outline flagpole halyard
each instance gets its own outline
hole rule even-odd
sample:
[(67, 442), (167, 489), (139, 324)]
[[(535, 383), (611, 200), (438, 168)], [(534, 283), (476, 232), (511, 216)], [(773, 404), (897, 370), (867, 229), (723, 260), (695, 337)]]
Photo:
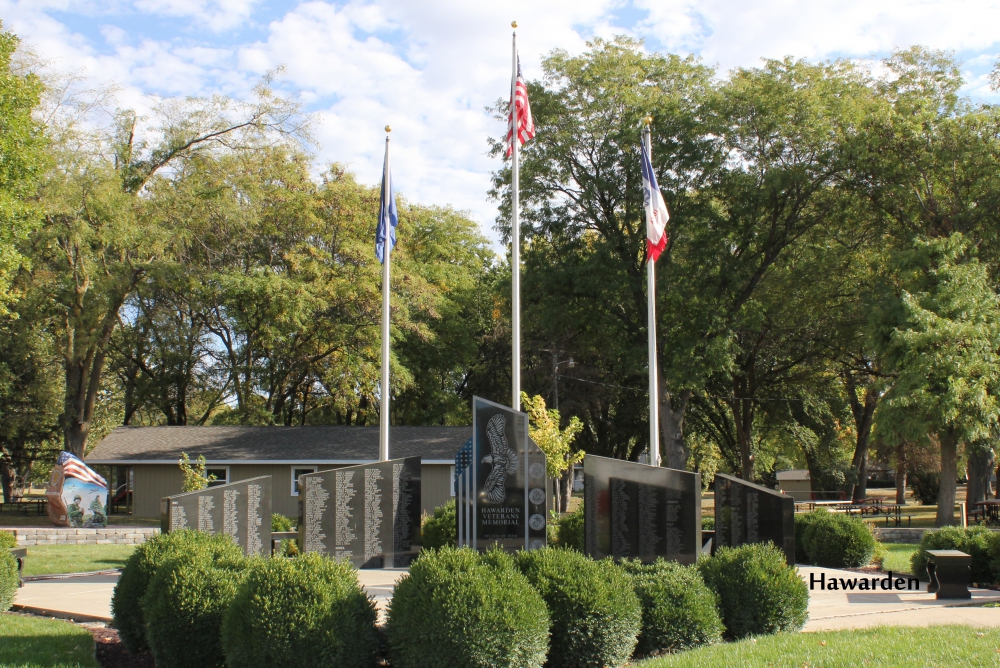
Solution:
[[(510, 103), (513, 116), (512, 157), (512, 205), (511, 234), (512, 254), (511, 264), (512, 274), (512, 408), (520, 411), (520, 252), (519, 207), (519, 129), (516, 105), (516, 88), (518, 73), (516, 31), (512, 38), (512, 74)], [(516, 20), (511, 25), (516, 29)]]
[[(650, 429), (650, 442), (649, 446), (650, 464), (657, 466), (661, 466), (661, 461), (658, 416), (659, 412), (658, 397), (658, 383), (656, 341), (655, 288), (655, 259), (647, 253), (647, 310), (649, 390), (650, 407), (649, 411)], [(652, 118), (648, 116), (644, 120), (645, 126), (643, 134), (643, 143), (651, 164), (651, 127)]]
[[(381, 367), (380, 436), (379, 461), (389, 461), (390, 393), (389, 363), (390, 357), (390, 266), (392, 246), (387, 215), (383, 232), (382, 298), (382, 318)], [(388, 125), (384, 127), (386, 132), (382, 198), (382, 211), (389, 211), (390, 199), (394, 197), (391, 186), (391, 178), (389, 170), (389, 135), (392, 129)]]

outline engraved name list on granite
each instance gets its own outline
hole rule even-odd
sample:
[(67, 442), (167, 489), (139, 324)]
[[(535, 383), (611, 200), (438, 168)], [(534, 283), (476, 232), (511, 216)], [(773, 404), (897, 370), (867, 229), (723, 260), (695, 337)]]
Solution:
[(269, 554), (271, 542), (271, 476), (264, 476), (222, 485), (211, 486), (201, 490), (166, 497), (161, 500), (161, 529), (164, 533), (184, 529), (195, 529), (209, 534), (224, 533), (231, 536), (234, 542), (249, 556)]
[(794, 499), (779, 492), (718, 472), (715, 477), (715, 543), (717, 547), (733, 547), (745, 544), (771, 542), (785, 554), (787, 563), (794, 564)]

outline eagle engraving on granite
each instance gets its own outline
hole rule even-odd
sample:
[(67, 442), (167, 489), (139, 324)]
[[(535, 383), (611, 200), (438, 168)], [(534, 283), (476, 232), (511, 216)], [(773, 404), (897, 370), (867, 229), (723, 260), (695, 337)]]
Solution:
[(506, 498), (506, 480), (507, 476), (515, 473), (518, 465), (518, 458), (516, 452), (508, 446), (505, 431), (506, 418), (501, 414), (496, 414), (488, 421), (486, 431), (492, 453), (482, 458), (482, 462), (491, 464), (492, 468), (486, 479), (484, 487), (485, 501), (492, 504), (502, 503)]

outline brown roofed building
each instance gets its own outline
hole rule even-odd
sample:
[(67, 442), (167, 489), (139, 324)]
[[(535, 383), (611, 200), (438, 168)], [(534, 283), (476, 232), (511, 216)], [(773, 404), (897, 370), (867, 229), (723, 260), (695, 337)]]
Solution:
[[(182, 475), (177, 462), (185, 452), (193, 462), (200, 456), (205, 456), (209, 473), (216, 476), (216, 485), (271, 474), (273, 511), (294, 518), (298, 515), (297, 477), (304, 473), (378, 461), (379, 428), (348, 426), (255, 427), (239, 426), (161, 426), (157, 427), (119, 427), (101, 441), (85, 459), (89, 466), (114, 468), (116, 489), (130, 479), (133, 515), (142, 518), (159, 518), (160, 498), (181, 492)], [(429, 513), (451, 498), (455, 454), (471, 436), (471, 427), (393, 426), (390, 432), (391, 458), (422, 456), (421, 479), (422, 511)]]

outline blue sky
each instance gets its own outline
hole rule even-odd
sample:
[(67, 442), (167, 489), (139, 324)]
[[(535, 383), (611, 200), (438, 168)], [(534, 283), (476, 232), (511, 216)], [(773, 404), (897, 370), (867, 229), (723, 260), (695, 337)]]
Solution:
[(284, 65), (283, 87), (299, 92), (307, 109), (315, 114), (316, 163), (345, 162), (364, 183), (379, 181), (384, 124), (393, 125), (394, 182), (409, 199), (429, 204), (447, 204), (469, 211), (491, 237), (496, 208), (486, 195), (495, 161), (487, 156), (487, 136), (499, 136), (505, 128), (483, 110), (509, 90), (510, 20), (519, 20), (518, 38), (525, 77), (540, 77), (539, 58), (555, 47), (578, 53), (590, 37), (628, 34), (646, 39), (648, 49), (698, 55), (721, 70), (757, 64), (762, 57), (879, 59), (895, 48), (918, 44), (955, 51), (965, 63), (966, 93), (979, 101), (1000, 102), (986, 80), (1000, 53), (1000, 1), (970, 0), (703, 0), (518, 0), (488, 3), (465, 0), (383, 0), (340, 2), (281, 0), (0, 0), (0, 19), (54, 69), (82, 74), (95, 86), (115, 85), (118, 106), (145, 110), (167, 97), (222, 93), (243, 98), (266, 71)]

